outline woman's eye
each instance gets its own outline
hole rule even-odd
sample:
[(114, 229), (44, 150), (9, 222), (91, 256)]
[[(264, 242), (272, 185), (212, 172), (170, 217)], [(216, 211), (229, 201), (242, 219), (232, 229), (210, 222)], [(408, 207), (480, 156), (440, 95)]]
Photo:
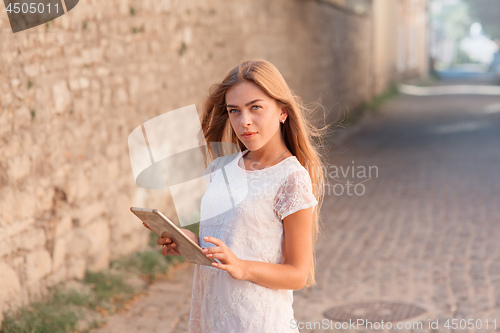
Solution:
[(252, 109), (256, 110), (262, 107), (258, 105), (254, 105), (253, 104)]
[(236, 109), (229, 109), (228, 111), (229, 113), (233, 113), (239, 111)]

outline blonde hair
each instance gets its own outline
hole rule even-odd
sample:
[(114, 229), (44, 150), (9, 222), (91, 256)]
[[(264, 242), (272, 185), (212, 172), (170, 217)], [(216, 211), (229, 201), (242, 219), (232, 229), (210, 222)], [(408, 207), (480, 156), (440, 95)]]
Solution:
[[(286, 107), (288, 115), (287, 120), (281, 125), (281, 133), (284, 139), (286, 146), (308, 172), (312, 182), (314, 196), (319, 203), (313, 213), (312, 239), (313, 249), (313, 258), (306, 286), (309, 287), (315, 284), (315, 246), (319, 232), (319, 212), (323, 201), (325, 177), (322, 157), (318, 152), (312, 140), (316, 140), (316, 146), (320, 146), (326, 128), (318, 129), (309, 122), (309, 113), (313, 113), (313, 109), (309, 109), (304, 106), (301, 99), (293, 93), (276, 67), (266, 60), (257, 59), (242, 62), (227, 74), (221, 83), (215, 84), (211, 87), (205, 103), (202, 119), (202, 127), (206, 142), (229, 142), (237, 144), (242, 152), (246, 149), (245, 145), (238, 139), (230, 124), (225, 99), (226, 91), (237, 84), (245, 81), (254, 83), (272, 98), (276, 100), (281, 107)], [(219, 147), (207, 146), (209, 156), (213, 160), (214, 152), (211, 150)]]

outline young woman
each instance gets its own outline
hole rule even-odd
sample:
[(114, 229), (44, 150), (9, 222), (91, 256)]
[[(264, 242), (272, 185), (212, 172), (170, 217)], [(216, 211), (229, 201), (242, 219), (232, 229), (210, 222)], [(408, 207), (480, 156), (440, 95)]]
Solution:
[[(323, 194), (323, 162), (312, 142), (315, 137), (321, 137), (322, 133), (310, 124), (299, 98), (293, 94), (277, 68), (265, 60), (243, 61), (227, 75), (222, 82), (213, 86), (207, 99), (202, 120), (202, 126), (207, 143), (228, 141), (238, 145), (242, 152), (216, 158), (206, 169), (207, 190), (202, 199), (199, 238), (190, 231), (183, 229), (203, 250), (207, 257), (217, 259), (213, 267), (196, 265), (194, 274), (189, 332), (257, 332), (261, 333), (298, 332), (293, 323), (293, 291), (314, 284), (314, 245), (317, 238), (319, 211)], [(173, 242), (167, 238), (159, 238), (163, 255), (178, 255)], [(209, 145), (209, 155), (213, 153)]]

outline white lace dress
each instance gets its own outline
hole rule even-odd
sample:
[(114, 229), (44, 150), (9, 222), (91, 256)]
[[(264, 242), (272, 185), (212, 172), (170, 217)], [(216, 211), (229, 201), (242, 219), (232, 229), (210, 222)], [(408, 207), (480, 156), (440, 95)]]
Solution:
[[(203, 240), (203, 236), (211, 236), (222, 240), (240, 259), (273, 263), (282, 263), (282, 244), (284, 237), (282, 220), (288, 215), (300, 210), (314, 206), (318, 203), (312, 193), (311, 180), (307, 171), (293, 155), (265, 169), (250, 171), (244, 169), (237, 163), (248, 150), (242, 152), (215, 159), (204, 172), (204, 176), (207, 180), (207, 189), (201, 201), (200, 235), (200, 247), (209, 247), (216, 246)], [(236, 333), (251, 332), (262, 333), (299, 332), (293, 324), (294, 316), (292, 305), (293, 301), (293, 290), (272, 289), (247, 281), (235, 280), (225, 271), (211, 266), (195, 265), (189, 327), (189, 333)]]

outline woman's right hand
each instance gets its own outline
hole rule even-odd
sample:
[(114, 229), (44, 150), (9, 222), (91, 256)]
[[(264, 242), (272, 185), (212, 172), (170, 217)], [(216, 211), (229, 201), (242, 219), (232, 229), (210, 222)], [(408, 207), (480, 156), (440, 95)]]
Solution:
[[(166, 232), (162, 234), (162, 236), (157, 240), (157, 244), (162, 245), (162, 254), (166, 256), (168, 255), (172, 255), (179, 256), (180, 254), (176, 248), (177, 246), (178, 245), (169, 238), (167, 233)], [(187, 229), (182, 228), (178, 228), (186, 235), (197, 244), (199, 245), (199, 240), (197, 235), (191, 231)]]

